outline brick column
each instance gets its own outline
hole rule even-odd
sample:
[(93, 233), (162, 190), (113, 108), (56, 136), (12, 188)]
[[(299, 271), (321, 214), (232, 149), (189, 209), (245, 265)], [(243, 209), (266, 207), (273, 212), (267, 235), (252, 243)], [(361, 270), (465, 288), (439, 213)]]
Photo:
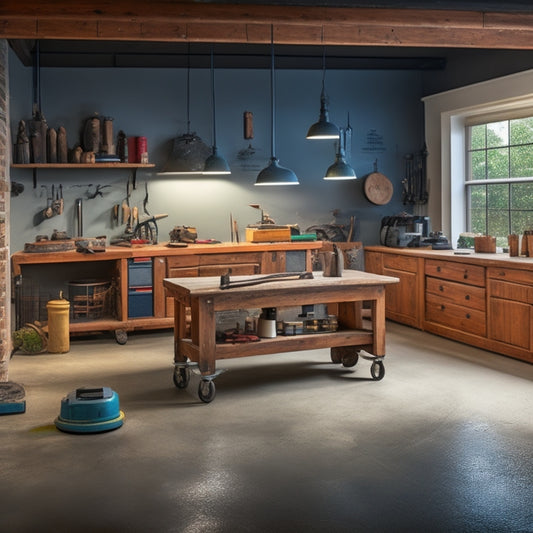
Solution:
[(11, 350), (11, 338), (10, 315), (11, 304), (10, 289), (11, 285), (10, 280), (9, 225), (9, 202), (10, 198), (9, 175), (9, 167), (11, 159), (11, 147), (9, 127), (9, 87), (8, 64), (8, 44), (6, 39), (0, 39), (0, 382), (6, 382), (8, 378), (8, 366)]

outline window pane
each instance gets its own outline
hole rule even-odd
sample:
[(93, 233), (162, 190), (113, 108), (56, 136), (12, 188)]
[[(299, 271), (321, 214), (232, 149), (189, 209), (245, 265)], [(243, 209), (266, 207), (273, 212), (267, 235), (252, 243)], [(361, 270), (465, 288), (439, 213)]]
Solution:
[(492, 149), (487, 151), (487, 179), (504, 179), (509, 177), (509, 152), (507, 148), (502, 148), (500, 149)]
[(470, 214), (471, 216), (470, 227), (470, 231), (472, 232), (486, 234), (486, 213), (485, 209), (476, 208), (471, 210)]
[(533, 146), (529, 145), (523, 145), (510, 148), (511, 170), (510, 177), (533, 177)]
[(485, 210), (486, 206), (486, 188), (485, 184), (480, 186), (469, 186), (469, 197), (470, 201), (469, 204), (472, 209), (476, 208), (480, 208)]
[(511, 214), (511, 233), (521, 234), (527, 229), (533, 229), (533, 211), (518, 210), (520, 211), (513, 211)]
[(533, 185), (532, 181), (527, 183), (515, 183), (511, 184), (511, 209), (518, 209), (533, 210)]
[(500, 246), (507, 244), (501, 241), (504, 237), (506, 242), (509, 231), (509, 184), (496, 184), (488, 186), (488, 207), (487, 234), (497, 237), (497, 245)]
[(515, 119), (510, 121), (510, 145), (533, 143), (533, 117), (529, 117), (527, 118)]
[(495, 211), (491, 210), (489, 213), (489, 217), (487, 223), (487, 231), (488, 235), (497, 237), (499, 243), (504, 237), (507, 242), (507, 237), (509, 233), (509, 215), (507, 211)]
[(508, 145), (509, 136), (508, 133), (508, 121), (503, 121), (487, 124), (487, 148), (496, 147)]
[(508, 211), (509, 207), (509, 184), (496, 184), (487, 186), (488, 191), (487, 202), (488, 207), (491, 211), (495, 209)]
[(470, 159), (470, 180), (486, 179), (486, 170), (485, 151), (478, 151), (469, 153)]
[(470, 149), (486, 149), (486, 125), (477, 125), (470, 128)]

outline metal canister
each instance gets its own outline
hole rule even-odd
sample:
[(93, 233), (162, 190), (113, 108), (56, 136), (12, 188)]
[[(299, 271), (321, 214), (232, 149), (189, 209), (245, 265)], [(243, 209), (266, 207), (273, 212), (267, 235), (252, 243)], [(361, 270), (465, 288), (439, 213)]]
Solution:
[(68, 352), (70, 348), (69, 325), (69, 318), (70, 302), (62, 297), (62, 293), (59, 300), (51, 300), (47, 302), (48, 321), (48, 352), (53, 353), (64, 353)]

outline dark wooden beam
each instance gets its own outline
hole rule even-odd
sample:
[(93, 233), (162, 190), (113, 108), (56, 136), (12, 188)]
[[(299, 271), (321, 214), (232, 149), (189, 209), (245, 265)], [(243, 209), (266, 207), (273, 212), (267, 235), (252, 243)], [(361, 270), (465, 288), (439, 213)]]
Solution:
[(0, 5), (0, 38), (23, 39), (127, 40), (132, 41), (254, 43), (266, 43), (270, 41), (270, 28), (274, 28), (274, 42), (281, 44), (327, 45), (487, 48), (514, 49), (533, 49), (533, 13), (503, 13), (476, 11), (374, 8), (349, 8), (257, 5), (127, 0), (104, 1), (91, 0), (42, 2), (42, 0), (3, 0)]

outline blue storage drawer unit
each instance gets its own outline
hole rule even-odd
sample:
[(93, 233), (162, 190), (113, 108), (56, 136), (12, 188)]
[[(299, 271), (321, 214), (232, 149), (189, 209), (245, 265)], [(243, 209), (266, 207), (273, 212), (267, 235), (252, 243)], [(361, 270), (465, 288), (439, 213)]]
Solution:
[(128, 259), (128, 287), (153, 287), (152, 266), (152, 260), (145, 258)]
[(153, 295), (152, 290), (130, 290), (128, 293), (128, 317), (131, 318), (148, 317), (153, 316)]
[(128, 260), (128, 317), (133, 318), (148, 317), (153, 316), (153, 293), (152, 289), (153, 285), (152, 262), (151, 258), (136, 258)]

